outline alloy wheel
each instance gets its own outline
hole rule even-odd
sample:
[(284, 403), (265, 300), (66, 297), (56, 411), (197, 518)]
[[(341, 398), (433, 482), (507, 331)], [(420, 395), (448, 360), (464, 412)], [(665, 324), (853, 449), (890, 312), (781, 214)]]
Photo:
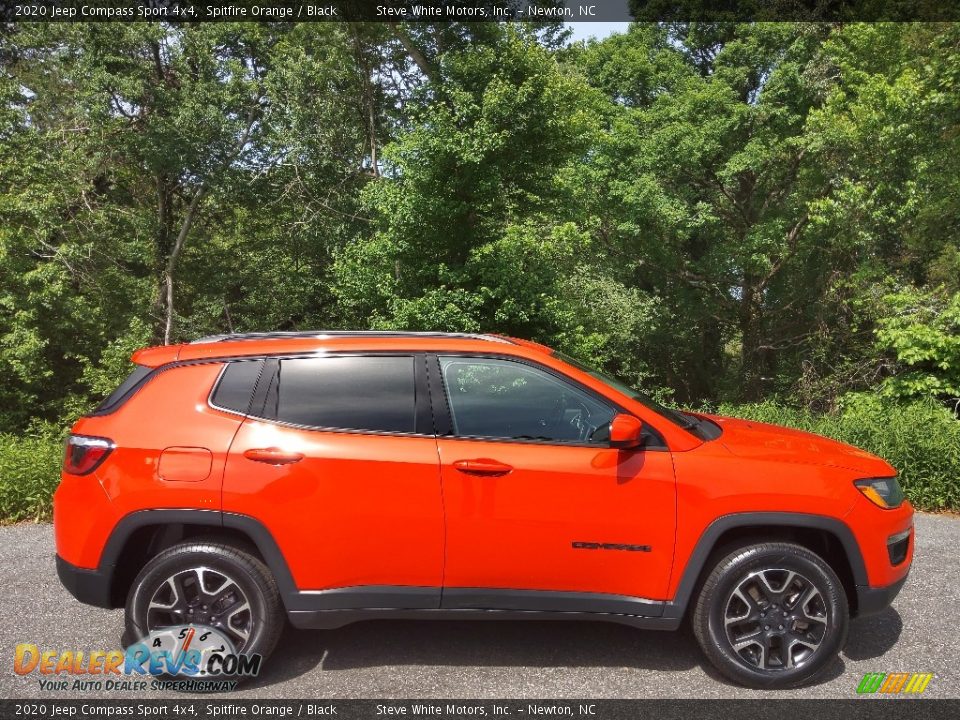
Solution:
[(810, 579), (795, 571), (783, 569), (766, 569), (749, 573), (730, 593), (724, 606), (724, 623), (728, 642), (740, 660), (750, 667), (766, 671), (788, 670), (807, 664), (818, 650), (829, 630), (827, 607), (821, 591)]
[(236, 651), (240, 652), (249, 639), (253, 628), (253, 614), (248, 598), (234, 579), (220, 571), (205, 567), (196, 567), (177, 572), (161, 583), (154, 593), (147, 608), (147, 628), (148, 632), (175, 625), (196, 624), (212, 627), (227, 635), (233, 643)]

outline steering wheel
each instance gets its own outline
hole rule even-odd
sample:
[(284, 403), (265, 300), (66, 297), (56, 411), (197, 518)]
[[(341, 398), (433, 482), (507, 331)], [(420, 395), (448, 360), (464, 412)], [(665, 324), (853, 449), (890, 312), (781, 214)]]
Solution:
[(588, 442), (596, 428), (589, 423), (591, 415), (589, 408), (583, 402), (577, 401), (576, 403), (579, 407), (579, 412), (571, 418), (569, 422), (578, 432), (577, 440), (580, 442)]
[(562, 393), (555, 401), (553, 407), (547, 415), (549, 419), (545, 420), (543, 426), (546, 433), (552, 438), (556, 439), (566, 410), (566, 394)]

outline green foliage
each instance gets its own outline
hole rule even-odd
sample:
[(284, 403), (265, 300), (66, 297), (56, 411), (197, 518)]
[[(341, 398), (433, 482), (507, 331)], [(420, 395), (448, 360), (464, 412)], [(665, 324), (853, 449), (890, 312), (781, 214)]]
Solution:
[(959, 397), (960, 189), (960, 24), (640, 23), (606, 39), (564, 47), (559, 24), (423, 23), (63, 24), (17, 24), (0, 33), (0, 434), (21, 435), (41, 421), (63, 427), (96, 403), (129, 369), (127, 357), (135, 346), (217, 332), (328, 327), (491, 331), (529, 337), (590, 360), (662, 397), (689, 403), (787, 398), (793, 405), (840, 411), (848, 392), (876, 392), (914, 412), (913, 398), (935, 398), (948, 405)]
[(956, 481), (960, 474), (960, 423), (949, 411), (930, 399), (896, 402), (869, 394), (850, 394), (845, 396), (838, 410), (828, 414), (820, 414), (770, 401), (757, 404), (720, 404), (718, 413), (796, 428), (833, 438), (864, 449), (885, 459), (898, 469), (900, 482), (907, 497), (919, 510), (960, 510), (960, 484)]
[(0, 522), (15, 522), (25, 520), (39, 521), (50, 519), (52, 494), (58, 483), (63, 457), (63, 438), (52, 427), (41, 427), (23, 435), (0, 434)]
[(960, 292), (947, 297), (942, 293), (924, 293), (912, 289), (889, 295), (884, 298), (889, 311), (878, 321), (877, 338), (882, 348), (892, 350), (903, 369), (884, 382), (883, 393), (896, 398), (930, 397), (960, 401)]

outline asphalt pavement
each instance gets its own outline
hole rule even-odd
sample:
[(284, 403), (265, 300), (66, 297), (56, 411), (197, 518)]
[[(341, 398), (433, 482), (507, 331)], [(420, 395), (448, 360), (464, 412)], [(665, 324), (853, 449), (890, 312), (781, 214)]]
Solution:
[[(259, 678), (237, 689), (231, 697), (252, 699), (315, 698), (747, 698), (752, 697), (853, 698), (861, 677), (868, 672), (934, 672), (923, 697), (960, 697), (960, 518), (918, 514), (914, 565), (908, 582), (893, 606), (880, 614), (853, 621), (845, 652), (814, 685), (793, 691), (750, 691), (725, 681), (706, 663), (688, 627), (676, 632), (642, 631), (603, 622), (417, 621), (372, 621), (327, 631), (287, 631)], [(102, 697), (130, 698), (129, 692), (80, 692), (40, 690), (37, 672), (21, 677), (13, 672), (14, 647), (19, 643), (35, 643), (42, 650), (118, 650), (123, 613), (80, 605), (60, 585), (55, 572), (52, 526), (21, 524), (0, 529), (0, 697), (60, 699)]]

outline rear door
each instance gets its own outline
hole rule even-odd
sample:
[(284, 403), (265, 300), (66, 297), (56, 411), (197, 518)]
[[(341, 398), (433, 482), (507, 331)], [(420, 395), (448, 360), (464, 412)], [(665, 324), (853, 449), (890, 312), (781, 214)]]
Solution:
[(223, 511), (248, 515), (262, 522), (279, 545), (300, 591), (311, 591), (312, 608), (437, 607), (442, 579), (444, 532), (438, 458), (430, 411), (423, 356), (412, 354), (355, 356), (339, 355), (270, 359), (258, 384), (250, 417), (244, 422), (231, 447), (223, 490)]
[(655, 442), (636, 450), (611, 449), (606, 439), (610, 421), (619, 409), (610, 402), (549, 369), (524, 361), (509, 358), (440, 356), (430, 367), (442, 382), (431, 387), (447, 396), (438, 409), (438, 435), (447, 523), (446, 561), (443, 606), (544, 610), (588, 610), (646, 615), (658, 615), (660, 599), (665, 597), (673, 555), (676, 506), (674, 476), (670, 452)]

